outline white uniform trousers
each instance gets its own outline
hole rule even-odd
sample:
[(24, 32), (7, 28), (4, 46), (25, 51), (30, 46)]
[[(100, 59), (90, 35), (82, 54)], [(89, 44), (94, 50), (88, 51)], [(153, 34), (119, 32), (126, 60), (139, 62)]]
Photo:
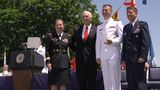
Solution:
[(105, 90), (121, 90), (121, 86), (120, 82), (121, 78), (120, 67), (120, 59), (113, 59), (115, 60), (112, 59), (110, 60), (101, 60), (102, 75), (103, 75), (104, 86)]

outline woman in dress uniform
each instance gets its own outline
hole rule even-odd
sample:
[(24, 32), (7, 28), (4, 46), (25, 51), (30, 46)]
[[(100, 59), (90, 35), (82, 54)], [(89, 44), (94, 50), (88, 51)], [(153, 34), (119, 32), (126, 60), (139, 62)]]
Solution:
[(63, 32), (64, 28), (64, 23), (62, 19), (56, 19), (55, 24), (55, 32), (49, 34), (47, 40), (46, 47), (46, 51), (47, 55), (50, 59), (50, 63), (52, 67), (52, 68), (49, 69), (48, 78), (48, 80), (51, 90), (58, 90), (59, 87), (59, 90), (65, 90), (67, 89), (67, 85), (69, 81), (69, 72), (70, 64), (69, 59), (67, 55), (67, 48), (71, 42), (71, 39), (69, 34)]

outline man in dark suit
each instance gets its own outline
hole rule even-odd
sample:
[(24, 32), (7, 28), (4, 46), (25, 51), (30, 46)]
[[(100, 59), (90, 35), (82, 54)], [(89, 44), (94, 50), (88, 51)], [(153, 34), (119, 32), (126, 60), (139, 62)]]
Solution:
[(149, 30), (147, 22), (143, 21), (139, 21), (137, 18), (137, 14), (138, 12), (137, 8), (133, 7), (128, 7), (126, 11), (127, 13), (128, 20), (131, 22), (124, 26), (123, 33), (123, 40), (122, 55), (122, 59), (123, 63), (125, 60), (127, 76), (128, 86), (128, 90), (147, 90), (147, 87), (145, 73), (144, 68), (146, 60), (147, 62), (147, 58), (148, 52), (150, 39)]
[(91, 25), (92, 15), (89, 11), (84, 11), (82, 14), (83, 25), (80, 26), (75, 32), (72, 39), (72, 43), (75, 44), (70, 48), (74, 48), (72, 49), (75, 50), (76, 54), (76, 72), (78, 80), (80, 90), (95, 90), (96, 88), (96, 79), (97, 67), (95, 55), (95, 49), (96, 35), (96, 31), (97, 27), (92, 24)]

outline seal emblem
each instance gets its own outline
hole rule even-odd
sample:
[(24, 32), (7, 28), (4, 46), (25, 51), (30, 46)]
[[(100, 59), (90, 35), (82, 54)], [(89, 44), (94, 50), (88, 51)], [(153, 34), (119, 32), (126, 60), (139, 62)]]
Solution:
[(20, 64), (21, 63), (24, 61), (25, 55), (23, 53), (19, 53), (16, 58), (16, 63)]

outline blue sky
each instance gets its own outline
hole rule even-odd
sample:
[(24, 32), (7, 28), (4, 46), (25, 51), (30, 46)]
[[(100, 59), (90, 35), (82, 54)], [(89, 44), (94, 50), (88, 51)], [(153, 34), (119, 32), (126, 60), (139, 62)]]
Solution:
[[(160, 23), (159, 25), (160, 19), (160, 13), (158, 9), (160, 9), (159, 3), (160, 5), (160, 0), (147, 0), (147, 5), (143, 5), (142, 2), (142, 0), (136, 0), (136, 2), (138, 10), (138, 19), (144, 21), (148, 22), (149, 27), (152, 40), (155, 56), (158, 61), (160, 61)], [(113, 7), (113, 12), (117, 10), (120, 5), (122, 5), (125, 0), (92, 0), (95, 5), (96, 3), (97, 7), (97, 12), (100, 16), (100, 20), (103, 22), (104, 21), (103, 19), (102, 12), (101, 14), (103, 4), (111, 4)], [(129, 22), (127, 18), (125, 10), (127, 8), (123, 5), (119, 11), (120, 19), (123, 23), (124, 25), (128, 23)]]

